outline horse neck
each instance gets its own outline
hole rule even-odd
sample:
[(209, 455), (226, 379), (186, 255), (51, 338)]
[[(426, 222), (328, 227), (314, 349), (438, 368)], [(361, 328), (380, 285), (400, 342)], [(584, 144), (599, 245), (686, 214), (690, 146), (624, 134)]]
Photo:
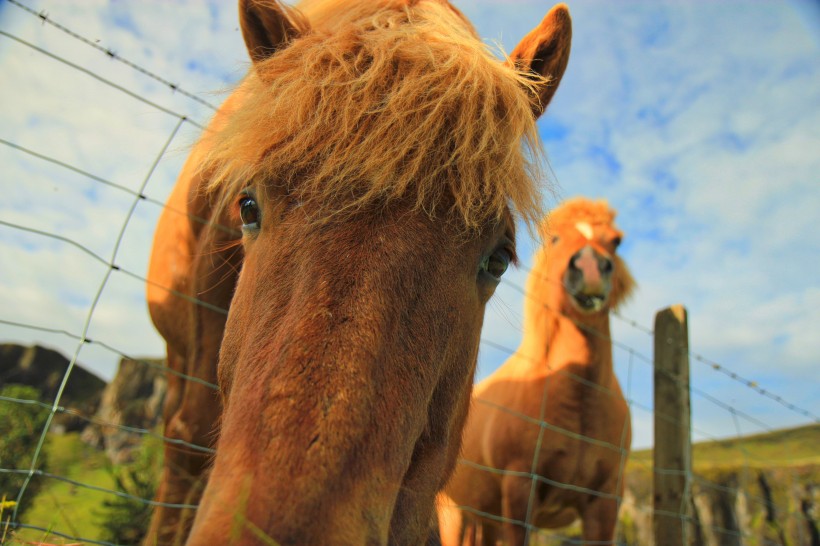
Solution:
[(542, 306), (538, 311), (527, 318), (524, 330), (524, 336), (519, 352), (530, 365), (536, 367), (543, 373), (550, 373), (571, 366), (576, 370), (583, 369), (585, 378), (598, 384), (606, 385), (614, 378), (609, 313), (600, 313), (579, 319), (569, 317)]

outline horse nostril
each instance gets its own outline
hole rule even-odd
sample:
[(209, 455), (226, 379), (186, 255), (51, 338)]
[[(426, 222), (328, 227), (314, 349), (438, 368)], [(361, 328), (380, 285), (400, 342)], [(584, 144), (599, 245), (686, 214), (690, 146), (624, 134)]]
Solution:
[(607, 274), (612, 272), (613, 270), (613, 264), (611, 260), (609, 259), (605, 258), (601, 260), (600, 267), (600, 271), (603, 273)]

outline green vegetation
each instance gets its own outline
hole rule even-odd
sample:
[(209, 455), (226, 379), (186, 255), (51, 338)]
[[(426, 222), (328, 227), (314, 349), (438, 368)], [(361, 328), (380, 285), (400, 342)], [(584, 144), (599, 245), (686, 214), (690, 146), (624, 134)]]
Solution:
[[(722, 466), (736, 467), (743, 466), (755, 468), (766, 468), (774, 466), (798, 466), (814, 464), (820, 464), (820, 423), (796, 428), (787, 429), (735, 439), (729, 439), (698, 443), (693, 446), (693, 467), (699, 471)], [(651, 468), (653, 454), (652, 450), (643, 450), (631, 453), (628, 470), (635, 470), (642, 467)]]
[[(766, 544), (792, 544), (807, 543), (808, 537), (817, 532), (816, 510), (813, 490), (820, 481), (820, 425), (816, 424), (740, 438), (698, 443), (693, 446), (693, 473), (692, 494), (701, 526), (695, 530), (707, 543), (719, 543), (732, 537), (726, 532), (742, 534), (744, 544), (751, 546)], [(653, 472), (652, 466), (653, 454), (651, 449), (632, 453), (626, 472), (626, 484), (634, 499), (635, 507), (651, 508)], [(622, 524), (622, 535), (631, 532), (630, 526)], [(630, 510), (622, 510), (622, 516)]]
[[(39, 439), (48, 419), (49, 409), (39, 405), (0, 400), (0, 468), (23, 470), (29, 470)], [(11, 511), (15, 507), (6, 503), (15, 500), (26, 479), (26, 474), (0, 473), (0, 499), (4, 499), (5, 509)], [(41, 393), (35, 388), (22, 385), (10, 384), (0, 388), (0, 395), (12, 399), (38, 401)], [(34, 477), (27, 486), (27, 495), (22, 498), (17, 514), (23, 514), (30, 506), (30, 500), (36, 493), (41, 484), (41, 478)], [(46, 469), (47, 454), (43, 451), (38, 458), (36, 468), (42, 470)]]
[[(51, 529), (74, 536), (99, 540), (101, 535), (100, 522), (93, 516), (103, 508), (103, 502), (112, 495), (68, 482), (51, 478), (39, 478), (42, 487), (38, 495), (30, 497), (31, 507), (19, 521), (46, 529)], [(49, 471), (55, 475), (90, 486), (111, 489), (117, 487), (111, 473), (110, 464), (104, 453), (83, 443), (76, 433), (62, 435), (51, 435), (45, 451), (49, 461)], [(14, 537), (21, 542), (30, 541), (46, 541), (47, 532), (30, 529), (19, 529)], [(50, 537), (47, 541), (59, 543), (58, 537)]]
[[(43, 479), (43, 487), (31, 503), (31, 507), (20, 522), (72, 536), (121, 544), (138, 544), (146, 529), (151, 511), (150, 505), (133, 498), (118, 496), (106, 491), (98, 491), (93, 488), (124, 492), (134, 497), (145, 499), (153, 498), (162, 458), (162, 441), (156, 438), (145, 437), (131, 464), (113, 466), (103, 452), (83, 443), (77, 433), (52, 435), (46, 449), (51, 473), (83, 485), (56, 479)], [(72, 542), (45, 531), (30, 529), (19, 529), (14, 535), (13, 544), (44, 541), (59, 544)]]
[(139, 450), (135, 455), (133, 462), (126, 466), (115, 467), (112, 471), (118, 489), (135, 498), (113, 497), (104, 501), (104, 508), (97, 516), (100, 521), (102, 540), (118, 544), (139, 544), (144, 537), (148, 527), (153, 507), (138, 499), (153, 499), (161, 471), (162, 451), (162, 440), (150, 437), (145, 437)]

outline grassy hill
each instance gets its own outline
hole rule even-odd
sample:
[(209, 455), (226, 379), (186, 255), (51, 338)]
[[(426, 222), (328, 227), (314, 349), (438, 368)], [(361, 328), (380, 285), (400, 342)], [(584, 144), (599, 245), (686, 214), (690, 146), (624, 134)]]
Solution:
[[(739, 438), (697, 443), (693, 447), (693, 467), (698, 471), (716, 467), (737, 466), (755, 467), (820, 465), (820, 423)], [(652, 450), (635, 451), (630, 457), (629, 469), (644, 467), (652, 463), (653, 454)]]
[[(820, 488), (820, 423), (805, 426), (739, 438), (697, 443), (693, 447), (692, 512), (696, 520), (693, 531), (696, 544), (724, 546), (742, 545), (819, 545), (818, 524), (820, 509), (817, 493)], [(652, 532), (651, 510), (652, 506), (653, 454), (652, 449), (632, 453), (626, 472), (627, 497), (621, 513), (621, 533), (626, 544), (647, 544)]]

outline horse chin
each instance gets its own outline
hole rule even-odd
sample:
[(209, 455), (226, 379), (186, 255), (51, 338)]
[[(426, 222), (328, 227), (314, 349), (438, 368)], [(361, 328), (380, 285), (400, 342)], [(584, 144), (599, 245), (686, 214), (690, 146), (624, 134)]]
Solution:
[(608, 294), (592, 294), (576, 293), (570, 295), (570, 299), (574, 308), (584, 314), (592, 314), (597, 313), (605, 309), (608, 302)]

